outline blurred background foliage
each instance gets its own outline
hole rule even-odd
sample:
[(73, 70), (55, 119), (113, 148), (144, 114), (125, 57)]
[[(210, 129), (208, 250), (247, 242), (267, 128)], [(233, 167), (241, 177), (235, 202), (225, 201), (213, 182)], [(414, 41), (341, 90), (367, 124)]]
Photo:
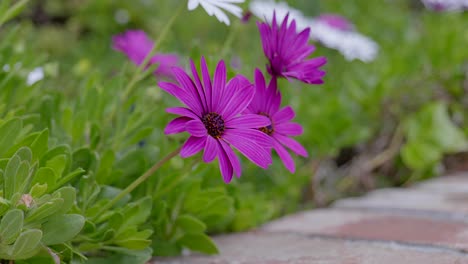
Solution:
[[(175, 158), (118, 205), (100, 214), (103, 205), (161, 158), (178, 147), (186, 136), (164, 136), (162, 130), (172, 117), (163, 110), (177, 103), (157, 87), (154, 75), (138, 82), (136, 92), (123, 102), (120, 95), (136, 67), (121, 54), (111, 49), (111, 37), (128, 29), (144, 29), (154, 40), (181, 1), (125, 0), (45, 0), (29, 2), (20, 15), (0, 28), (0, 118), (7, 121), (14, 117), (35, 117), (30, 125), (33, 132), (47, 130), (49, 134), (48, 149), (67, 146), (67, 160), (71, 165), (63, 173), (80, 167), (86, 174), (69, 181), (77, 191), (76, 206), (71, 212), (85, 216), (86, 222), (80, 235), (62, 245), (45, 247), (59, 254), (63, 261), (79, 261), (87, 258), (90, 263), (143, 263), (152, 255), (178, 255), (183, 248), (214, 254), (216, 249), (207, 234), (245, 230), (259, 225), (272, 218), (304, 208), (323, 206), (342, 196), (359, 194), (369, 189), (386, 186), (400, 186), (445, 173), (467, 168), (468, 98), (468, 15), (464, 13), (437, 13), (426, 10), (418, 0), (361, 0), (287, 1), (291, 5), (310, 17), (325, 13), (334, 13), (347, 17), (359, 31), (375, 40), (380, 46), (379, 56), (374, 62), (347, 61), (336, 51), (318, 45), (314, 56), (327, 56), (325, 85), (305, 88), (301, 83), (281, 80), (284, 102), (289, 102), (297, 112), (296, 121), (304, 126), (305, 133), (297, 139), (309, 150), (309, 159), (296, 159), (299, 168), (294, 176), (288, 173), (277, 158), (269, 170), (264, 171), (244, 161), (245, 173), (228, 185), (224, 184), (215, 164), (197, 164), (197, 158), (185, 159)], [(230, 74), (241, 73), (252, 79), (254, 67), (263, 69), (265, 62), (254, 17), (247, 24), (236, 20), (230, 28), (207, 15), (203, 9), (192, 12), (184, 10), (161, 45), (159, 52), (179, 54), (185, 67), (190, 58), (197, 62), (203, 54), (212, 66), (221, 58), (232, 65)], [(45, 79), (31, 86), (26, 84), (26, 77), (35, 67), (44, 67)]]

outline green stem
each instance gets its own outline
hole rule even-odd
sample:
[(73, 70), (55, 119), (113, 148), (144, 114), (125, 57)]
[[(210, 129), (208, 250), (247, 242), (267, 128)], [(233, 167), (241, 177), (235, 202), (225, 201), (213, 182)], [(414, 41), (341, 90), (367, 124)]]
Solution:
[(234, 40), (240, 27), (239, 24), (240, 24), (239, 21), (235, 21), (231, 28), (231, 29), (222, 47), (223, 47), (220, 54), (221, 54), (221, 58), (222, 58), (227, 55), (228, 52), (231, 47)]
[(170, 19), (165, 25), (156, 41), (151, 50), (137, 69), (128, 85), (127, 86), (124, 91), (123, 97), (124, 101), (133, 92), (134, 86), (141, 78), (141, 74), (144, 74), (144, 70), (145, 70), (149, 61), (153, 56), (156, 52), (172, 26), (176, 19), (184, 8), (185, 4), (181, 4), (176, 11)]
[(14, 5), (7, 9), (5, 13), (1, 14), (0, 19), (0, 27), (6, 22), (14, 17), (19, 13), (20, 13), (21, 9), (25, 7), (29, 0), (21, 0), (17, 2)]
[(100, 216), (113, 206), (124, 197), (128, 194), (130, 193), (142, 183), (144, 182), (160, 168), (166, 163), (173, 158), (179, 154), (181, 150), (181, 147), (177, 148), (177, 149), (170, 153), (152, 166), (152, 167), (123, 190), (115, 197), (108, 203), (103, 207), (102, 207), (100, 211), (96, 216)]
[(156, 41), (151, 50), (146, 56), (142, 63), (138, 66), (137, 70), (133, 73), (132, 77), (129, 82), (124, 89), (124, 91), (120, 98), (120, 102), (119, 105), (116, 105), (110, 115), (108, 119), (112, 121), (115, 116), (118, 109), (123, 105), (133, 92), (135, 88), (135, 84), (144, 78), (148, 73), (147, 71), (149, 67), (147, 68), (148, 63), (157, 51), (160, 45), (166, 36), (176, 19), (180, 14), (184, 8), (185, 4), (180, 4), (177, 10), (173, 14), (173, 15), (165, 25)]

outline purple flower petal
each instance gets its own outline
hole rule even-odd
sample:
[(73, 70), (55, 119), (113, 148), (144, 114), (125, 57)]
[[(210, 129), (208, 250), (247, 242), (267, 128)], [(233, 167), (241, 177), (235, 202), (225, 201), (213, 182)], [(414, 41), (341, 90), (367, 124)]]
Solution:
[(170, 108), (166, 108), (166, 112), (183, 116), (185, 116), (189, 117), (193, 119), (199, 119), (199, 115), (198, 117), (194, 112), (187, 108), (181, 107), (172, 107)]
[[(112, 47), (116, 50), (125, 53), (130, 60), (137, 65), (141, 65), (146, 57), (151, 51), (153, 47), (154, 43), (147, 35), (144, 31), (140, 30), (129, 30), (121, 34), (113, 36), (112, 41)], [(179, 63), (179, 59), (177, 55), (171, 54), (155, 54), (148, 62), (148, 66), (155, 64), (159, 65), (155, 71), (154, 74), (162, 76), (172, 77), (172, 72), (171, 67), (175, 66)]]
[(180, 133), (186, 131), (185, 126), (186, 128), (186, 123), (192, 120), (191, 118), (185, 117), (180, 117), (173, 119), (166, 127), (164, 131), (164, 132), (167, 136), (169, 134), (173, 134)]
[(214, 110), (212, 104), (212, 97), (213, 91), (212, 93), (213, 87), (212, 89), (211, 79), (206, 62), (205, 58), (203, 56), (201, 59), (201, 69), (203, 80), (206, 99), (209, 109)]
[(230, 161), (234, 171), (237, 177), (240, 177), (242, 170), (241, 164), (239, 159), (238, 156), (237, 156), (229, 145), (229, 144), (223, 141), (224, 140), (219, 140), (218, 142), (224, 150), (228, 157)]
[(164, 82), (159, 82), (158, 85), (165, 91), (177, 98), (186, 105), (193, 111), (198, 114), (203, 112), (203, 110), (200, 106), (200, 104), (195, 101), (197, 99), (192, 97), (188, 92), (172, 83)]
[(244, 140), (246, 138), (237, 136), (234, 132), (230, 133), (226, 133), (223, 138), (230, 144), (234, 146), (238, 150), (251, 161), (257, 165), (263, 168), (267, 168), (272, 162), (271, 155), (267, 149), (268, 148), (264, 148), (252, 141)]
[(277, 124), (285, 122), (292, 120), (295, 116), (295, 113), (293, 109), (289, 106), (282, 108), (281, 110), (277, 112), (272, 116), (272, 120), (273, 120), (275, 124)]
[(273, 147), (282, 161), (285, 167), (292, 173), (296, 172), (295, 171), (295, 164), (293, 159), (286, 149), (278, 142), (276, 141), (274, 141), (274, 147)]
[(204, 112), (206, 112), (207, 107), (205, 102), (204, 101), (204, 94), (199, 94), (199, 92), (194, 83), (190, 78), (181, 68), (175, 67), (173, 69), (174, 76), (184, 90), (189, 93), (194, 100), (194, 103), (198, 104), (197, 105), (198, 109), (200, 109)]
[(214, 160), (218, 154), (218, 144), (217, 140), (210, 136), (207, 136), (204, 153), (203, 156), (203, 161), (207, 163), (208, 163)]
[(318, 59), (307, 60), (307, 57), (315, 50), (314, 46), (308, 43), (310, 32), (309, 28), (303, 30), (299, 33), (296, 32), (296, 22), (293, 18), (288, 25), (289, 14), (285, 16), (279, 28), (276, 22), (276, 13), (274, 13), (271, 26), (267, 23), (257, 23), (260, 32), (263, 49), (265, 54), (269, 61), (267, 69), (274, 79), (278, 77), (295, 78), (309, 84), (318, 84), (323, 82), (322, 79), (324, 72), (319, 69), (326, 61)]
[(272, 146), (272, 138), (266, 134), (258, 130), (254, 129), (232, 129), (227, 131), (228, 134), (235, 134), (237, 138), (238, 137), (243, 138), (244, 141), (252, 141), (262, 147), (267, 148), (271, 148)]
[[(229, 119), (245, 110), (250, 103), (255, 93), (255, 91), (252, 85), (246, 87), (238, 89), (239, 89), (238, 92), (231, 97), (229, 102), (225, 105), (224, 104), (224, 108), (221, 112), (221, 114), (226, 118), (224, 119)], [(228, 87), (225, 89), (233, 89), (235, 88)], [(237, 82), (237, 85), (240, 85), (240, 82)]]
[(275, 129), (275, 130), (277, 133), (291, 136), (297, 136), (302, 134), (303, 133), (303, 129), (302, 126), (296, 123), (283, 123), (279, 124), (276, 124)]
[(223, 177), (223, 180), (226, 182), (224, 183), (228, 183), (231, 181), (233, 173), (233, 168), (229, 159), (229, 158), (222, 147), (220, 145), (218, 149), (219, 155), (218, 153), (219, 164), (220, 170)]
[(212, 99), (212, 103), (211, 105), (213, 110), (215, 111), (219, 111), (219, 104), (222, 98), (225, 89), (226, 81), (226, 67), (224, 61), (221, 60), (218, 64), (215, 71), (213, 81)]
[(187, 132), (196, 137), (202, 137), (207, 136), (207, 131), (203, 123), (199, 120), (193, 120), (186, 123), (186, 128)]
[(204, 144), (205, 146), (206, 137), (198, 137), (190, 136), (183, 146), (180, 153), (181, 157), (186, 158), (192, 156), (196, 154), (203, 149)]
[(276, 139), (282, 144), (293, 151), (296, 154), (305, 157), (309, 156), (308, 155), (307, 151), (300, 143), (293, 139), (279, 134), (275, 134), (274, 137)]
[(271, 124), (271, 122), (269, 118), (261, 115), (253, 114), (244, 114), (244, 115), (236, 117), (233, 118), (227, 121), (226, 122), (226, 127), (229, 128), (259, 128), (267, 126)]

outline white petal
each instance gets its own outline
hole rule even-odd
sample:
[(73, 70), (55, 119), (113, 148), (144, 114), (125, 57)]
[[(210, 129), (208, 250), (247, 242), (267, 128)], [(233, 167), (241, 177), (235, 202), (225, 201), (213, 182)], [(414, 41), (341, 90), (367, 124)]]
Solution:
[(199, 3), (199, 0), (189, 0), (188, 5), (188, 10), (193, 10), (198, 7)]
[(226, 11), (240, 18), (242, 15), (242, 9), (234, 4), (237, 3), (242, 3), (246, 0), (189, 0), (188, 5), (188, 10), (192, 10), (201, 5), (210, 16), (214, 15), (219, 21), (224, 23), (230, 26), (230, 22), (228, 17), (224, 11)]
[(44, 72), (42, 67), (38, 67), (36, 68), (28, 74), (26, 83), (30, 86), (39, 81), (43, 79), (44, 77)]

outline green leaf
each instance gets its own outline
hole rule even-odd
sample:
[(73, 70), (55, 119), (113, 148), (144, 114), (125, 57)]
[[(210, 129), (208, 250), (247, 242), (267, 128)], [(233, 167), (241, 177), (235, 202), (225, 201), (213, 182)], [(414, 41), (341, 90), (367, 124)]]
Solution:
[(68, 212), (73, 206), (75, 204), (76, 196), (76, 189), (72, 187), (62, 187), (54, 192), (52, 196), (55, 198), (61, 198), (63, 199), (63, 203), (61, 207), (57, 212), (57, 213), (64, 214)]
[(31, 149), (33, 154), (33, 158), (34, 160), (38, 160), (40, 158), (47, 152), (48, 148), (48, 143), (49, 133), (47, 128), (40, 133), (31, 145)]
[(10, 199), (13, 195), (15, 191), (16, 181), (16, 174), (21, 163), (20, 157), (15, 155), (11, 158), (7, 164), (3, 177), (4, 177), (4, 194), (5, 198)]
[(86, 219), (82, 216), (77, 214), (69, 214), (67, 215), (61, 215), (55, 216), (51, 218), (46, 222), (42, 225), (42, 229), (43, 233), (42, 242), (46, 245), (54, 245), (67, 242), (74, 238), (81, 230), (83, 227)]
[(215, 254), (219, 253), (218, 249), (214, 243), (207, 235), (203, 234), (185, 234), (183, 237), (178, 240), (178, 243), (192, 250), (200, 252), (207, 254)]
[(58, 178), (61, 176), (65, 169), (67, 163), (67, 159), (66, 155), (62, 154), (63, 155), (58, 155), (47, 161), (45, 167), (49, 167), (50, 168), (54, 171), (57, 178)]
[(12, 256), (16, 259), (25, 259), (30, 257), (35, 254), (35, 252), (39, 251), (40, 247), (40, 243), (42, 236), (41, 230), (35, 229), (31, 229), (23, 232), (21, 234), (17, 239), (12, 249)]
[(54, 214), (60, 210), (64, 202), (64, 199), (60, 198), (54, 198), (50, 200), (50, 201), (43, 204), (39, 207), (31, 210), (29, 214), (27, 216), (25, 221), (29, 223), (41, 220), (45, 218)]
[(138, 225), (143, 223), (146, 222), (147, 218), (150, 216), (152, 207), (152, 201), (151, 197), (145, 197), (135, 202), (130, 204), (123, 210), (122, 214), (125, 216), (124, 221), (124, 225)]
[(94, 152), (87, 148), (82, 148), (75, 151), (72, 156), (72, 169), (82, 168), (83, 169), (87, 171), (91, 170), (96, 166), (97, 160), (96, 154)]
[(206, 226), (203, 222), (196, 218), (190, 215), (182, 215), (177, 218), (176, 222), (175, 222), (177, 226), (184, 230), (185, 233), (189, 234), (193, 234), (202, 233), (206, 230)]
[(46, 184), (49, 189), (53, 188), (56, 184), (57, 178), (58, 178), (55, 172), (52, 168), (46, 167), (40, 167), (36, 172), (35, 176), (34, 176), (31, 184), (33, 185), (38, 184)]
[(2, 155), (12, 146), (13, 146), (16, 140), (18, 133), (22, 128), (22, 123), (21, 119), (17, 118), (14, 118), (4, 123), (0, 128), (0, 155)]
[(31, 189), (30, 193), (33, 198), (38, 198), (40, 197), (47, 192), (47, 184), (42, 184), (36, 183)]
[(18, 209), (9, 210), (1, 220), (0, 225), (0, 242), (3, 244), (10, 244), (14, 242), (20, 233), (22, 229), (23, 225), (24, 217), (23, 211)]

